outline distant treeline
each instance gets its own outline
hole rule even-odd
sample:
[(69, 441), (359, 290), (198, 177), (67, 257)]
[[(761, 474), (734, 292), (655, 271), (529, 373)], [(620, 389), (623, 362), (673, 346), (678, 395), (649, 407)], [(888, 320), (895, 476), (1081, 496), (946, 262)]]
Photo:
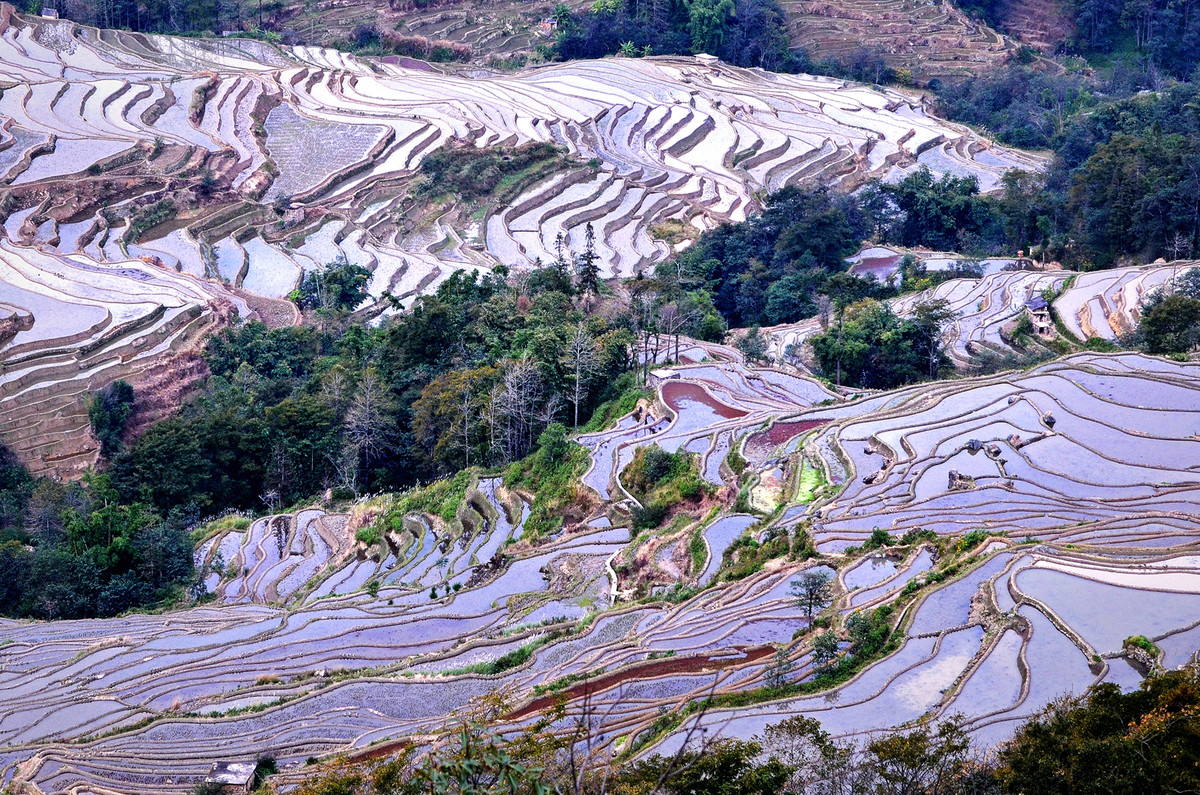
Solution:
[(1083, 268), (1106, 267), (1120, 263), (1196, 257), (1200, 250), (1200, 89), (1196, 83), (1176, 83), (1154, 92), (1137, 92), (1081, 75), (1048, 75), (1020, 65), (940, 90), (939, 109), (949, 117), (985, 127), (1002, 141), (1018, 146), (1051, 148), (1055, 156), (1047, 174), (1021, 182), (1027, 210), (1024, 214), (1025, 243), (1047, 249), (1048, 256)]
[(28, 0), (14, 4), (20, 9), (33, 14), (41, 13), (43, 7), (56, 9), (62, 17), (84, 24), (107, 28), (119, 28), (143, 32), (173, 34), (218, 33), (228, 30), (240, 30), (256, 26), (260, 21), (283, 8), (282, 0), (108, 0)]
[(786, 14), (775, 0), (599, 0), (586, 9), (576, 12), (561, 4), (555, 10), (557, 34), (553, 47), (544, 52), (547, 56), (563, 60), (599, 58), (617, 54), (628, 56), (711, 54), (730, 64), (788, 73), (815, 73), (874, 83), (893, 82), (898, 76), (878, 51), (863, 47), (845, 61), (811, 59), (805, 51), (791, 47)]

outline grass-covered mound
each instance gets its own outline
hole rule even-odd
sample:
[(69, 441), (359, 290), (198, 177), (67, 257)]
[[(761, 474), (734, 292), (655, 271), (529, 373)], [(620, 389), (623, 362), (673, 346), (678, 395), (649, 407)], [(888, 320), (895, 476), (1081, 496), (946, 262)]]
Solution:
[(708, 492), (708, 487), (701, 479), (696, 456), (681, 452), (668, 453), (656, 445), (648, 445), (638, 449), (633, 460), (622, 472), (622, 482), (633, 496), (641, 503), (641, 507), (635, 507), (633, 513), (634, 531), (658, 527), (670, 513), (673, 507), (682, 504), (699, 502)]

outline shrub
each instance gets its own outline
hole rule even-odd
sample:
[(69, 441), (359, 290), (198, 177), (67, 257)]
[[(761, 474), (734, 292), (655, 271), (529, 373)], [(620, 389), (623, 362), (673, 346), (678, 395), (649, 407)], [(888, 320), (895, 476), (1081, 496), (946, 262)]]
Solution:
[(1126, 638), (1123, 643), (1123, 647), (1128, 647), (1132, 646), (1141, 649), (1146, 652), (1153, 658), (1157, 658), (1161, 652), (1158, 646), (1145, 635), (1134, 635)]
[(894, 538), (885, 530), (875, 527), (868, 541), (860, 547), (864, 550), (871, 550), (894, 545), (896, 543)]
[(89, 420), (94, 434), (101, 444), (101, 455), (109, 459), (123, 448), (122, 438), (127, 421), (133, 409), (134, 391), (131, 385), (123, 380), (118, 380), (109, 386), (97, 392), (93, 397), (88, 409)]
[(566, 440), (564, 426), (553, 422), (539, 437), (539, 446), (536, 452), (509, 466), (504, 477), (506, 486), (531, 492), (535, 496), (524, 529), (524, 537), (536, 538), (555, 534), (563, 525), (567, 508), (576, 501), (576, 485), (591, 461), (587, 449)]
[(702, 497), (708, 487), (700, 479), (696, 458), (686, 453), (667, 453), (656, 445), (648, 445), (639, 449), (631, 462), (622, 472), (622, 481), (633, 495), (643, 504), (633, 510), (634, 531), (657, 528), (669, 514), (671, 507), (682, 502), (693, 502)]
[(358, 528), (355, 534), (356, 540), (370, 547), (378, 544), (382, 541), (383, 537), (381, 528), (377, 524), (373, 524)]

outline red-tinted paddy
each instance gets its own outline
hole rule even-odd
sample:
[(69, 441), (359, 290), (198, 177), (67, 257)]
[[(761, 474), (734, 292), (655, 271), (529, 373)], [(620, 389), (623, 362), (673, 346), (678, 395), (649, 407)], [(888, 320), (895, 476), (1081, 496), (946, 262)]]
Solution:
[(677, 413), (682, 420), (687, 412), (700, 409), (724, 419), (735, 419), (745, 416), (748, 412), (727, 405), (717, 400), (696, 383), (685, 381), (669, 381), (663, 384), (661, 391), (663, 402)]
[(751, 436), (747, 441), (745, 447), (746, 455), (752, 458), (764, 456), (779, 446), (801, 434), (813, 429), (827, 424), (829, 420), (798, 420), (787, 422), (778, 422), (773, 424), (767, 429)]

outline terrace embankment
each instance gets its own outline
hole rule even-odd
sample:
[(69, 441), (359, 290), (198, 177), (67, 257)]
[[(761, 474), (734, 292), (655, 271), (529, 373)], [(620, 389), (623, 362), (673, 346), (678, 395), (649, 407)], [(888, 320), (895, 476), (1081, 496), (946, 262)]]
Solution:
[[(1135, 355), (1075, 356), (1014, 377), (943, 382), (845, 402), (804, 377), (742, 365), (722, 347), (685, 343), (714, 360), (655, 372), (660, 385), (691, 383), (720, 404), (741, 407), (737, 416), (681, 405), (666, 421), (646, 419), (646, 408), (584, 438), (606, 490), (639, 446), (652, 443), (701, 455), (702, 472), (739, 489), (776, 470), (817, 465), (822, 483), (781, 492), (782, 509), (764, 516), (719, 507), (701, 531), (709, 565), (673, 568), (677, 584), (658, 597), (624, 603), (608, 562), (632, 550), (630, 532), (600, 515), (553, 539), (523, 539), (524, 506), (494, 478), (470, 479), (453, 523), (409, 513), (373, 548), (352, 532), (391, 510), (381, 502), (357, 507), (354, 521), (316, 508), (255, 521), (224, 517), (196, 552), (216, 602), (183, 612), (84, 622), (7, 622), (0, 660), (12, 674), (0, 699), (0, 776), (45, 791), (186, 792), (219, 754), (251, 757), (270, 752), (295, 776), (307, 757), (346, 753), (438, 733), (475, 699), (500, 688), (517, 708), (501, 726), (520, 729), (561, 698), (565, 715), (551, 729), (569, 736), (580, 718), (591, 720), (605, 749), (672, 750), (695, 720), (727, 736), (750, 737), (791, 714), (809, 715), (839, 738), (954, 713), (983, 745), (1001, 742), (1019, 720), (1099, 680), (1133, 687), (1135, 670), (1121, 661), (1128, 636), (1151, 638), (1170, 668), (1192, 657), (1200, 605), (1200, 573), (1193, 553), (1197, 496), (1195, 366)], [(841, 567), (827, 617), (839, 634), (850, 615), (900, 605), (890, 614), (891, 652), (863, 666), (829, 693), (810, 693), (812, 632), (790, 586), (800, 573)], [(844, 565), (845, 547), (870, 540), (886, 524), (883, 558)], [(973, 490), (950, 489), (950, 468), (974, 478)], [(710, 699), (742, 707), (684, 711), (685, 704)], [(789, 554), (813, 542), (821, 558), (807, 562)], [(678, 730), (661, 718), (664, 711), (685, 720)]]
[(66, 478), (78, 476), (97, 461), (98, 445), (92, 438), (87, 412), (92, 392), (122, 378), (135, 385), (137, 425), (174, 411), (205, 371), (198, 355), (209, 333), (230, 321), (237, 311), (231, 300), (216, 286), (136, 260), (102, 267), (47, 252), (1, 243), (0, 248), (0, 279), (6, 286), (7, 297), (31, 318), (0, 347), (0, 438), (34, 474), (50, 474)]

